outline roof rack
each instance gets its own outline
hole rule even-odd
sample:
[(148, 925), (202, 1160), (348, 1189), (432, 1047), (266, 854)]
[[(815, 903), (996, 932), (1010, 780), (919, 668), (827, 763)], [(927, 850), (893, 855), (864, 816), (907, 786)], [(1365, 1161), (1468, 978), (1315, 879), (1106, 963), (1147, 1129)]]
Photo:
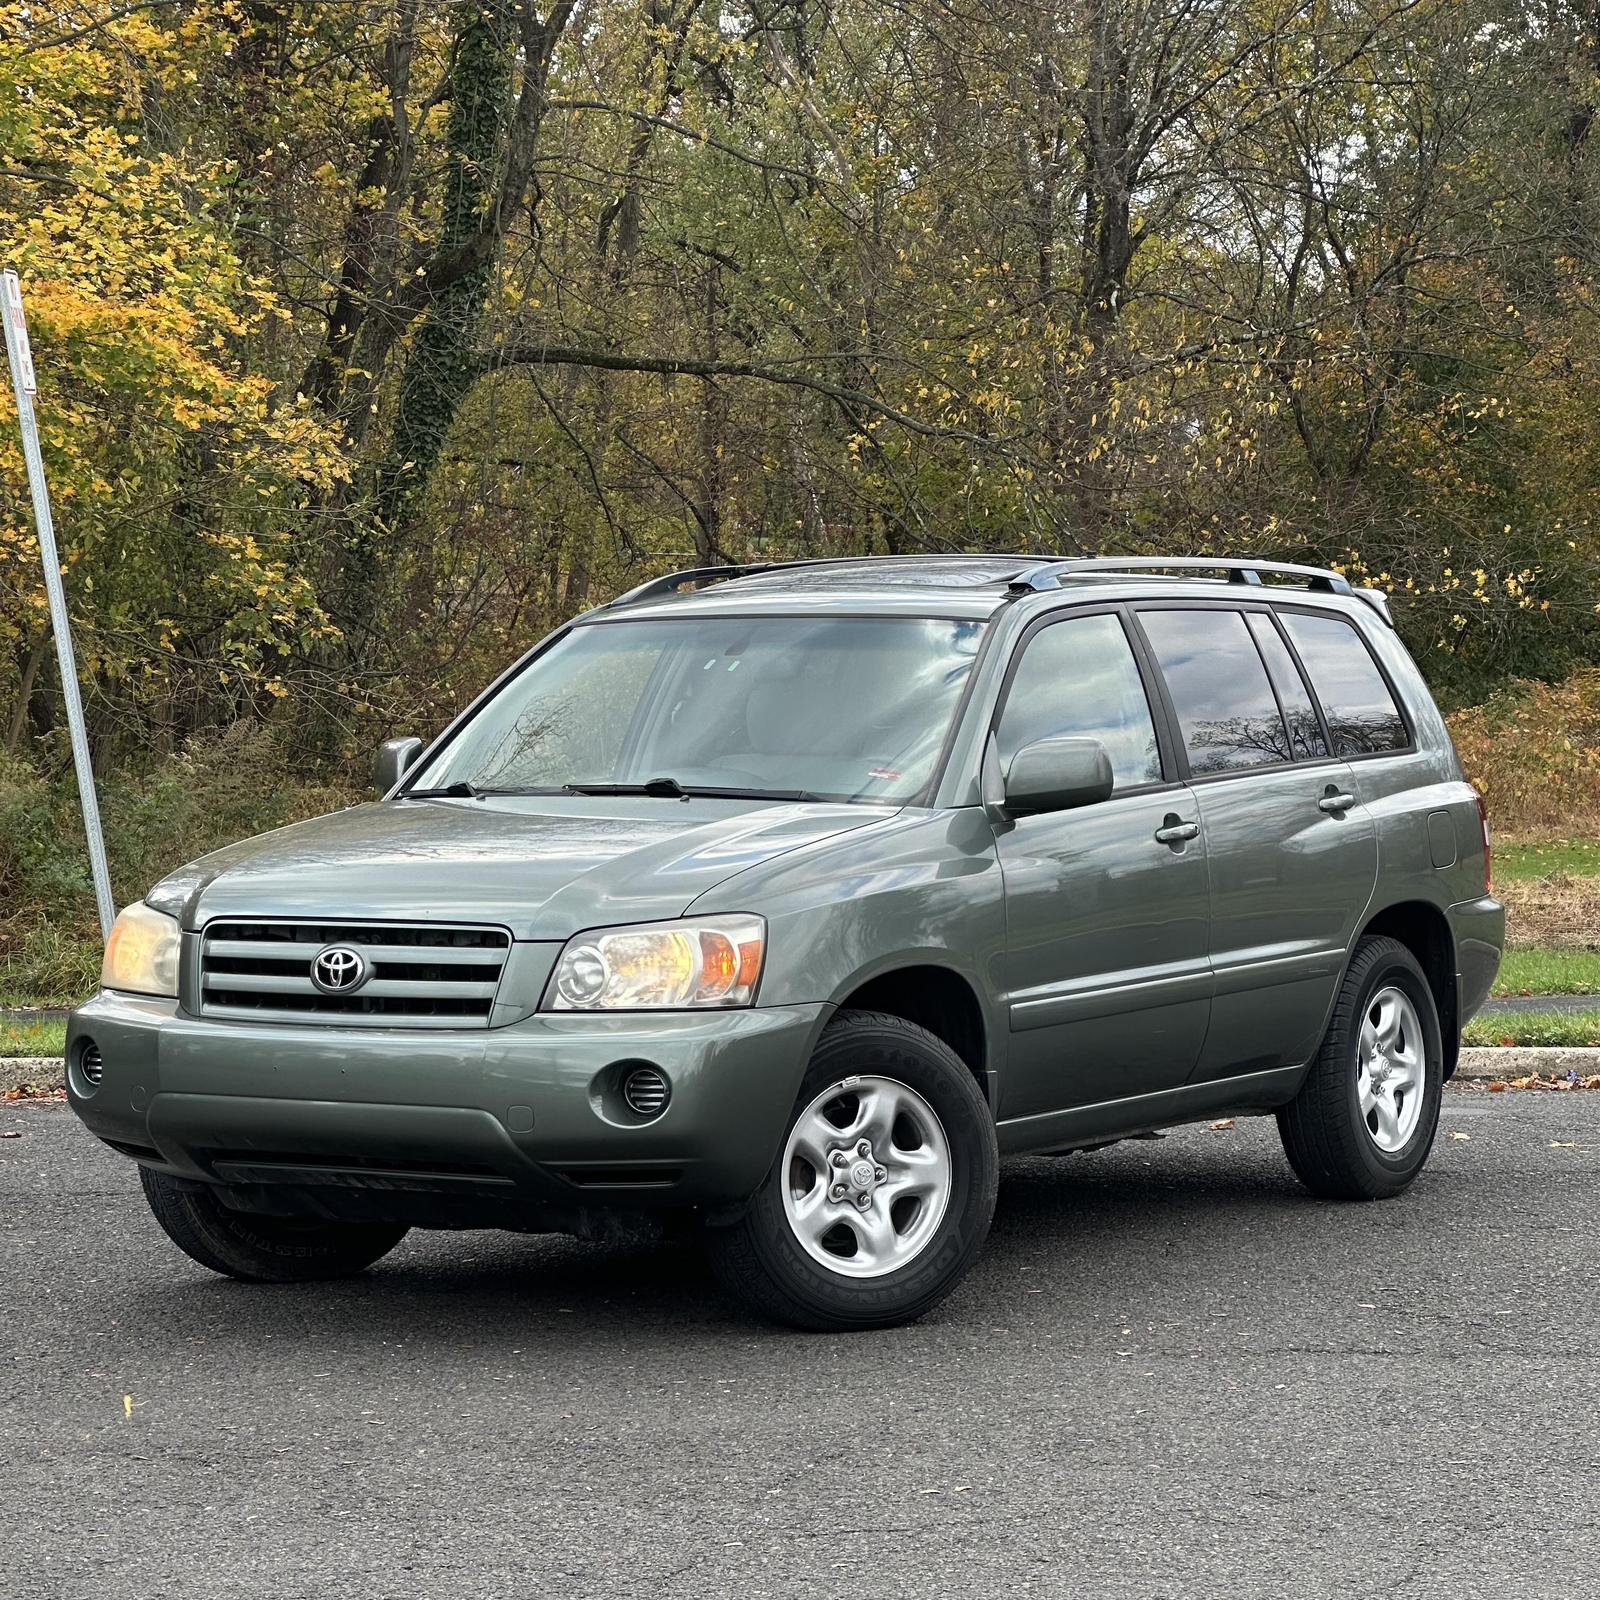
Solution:
[(1345, 576), (1330, 569), (1268, 561), (1223, 557), (1152, 557), (1063, 558), (1032, 565), (1012, 578), (1009, 587), (1014, 590), (1046, 590), (1059, 587), (1059, 577), (1078, 573), (1159, 570), (1225, 572), (1229, 583), (1260, 585), (1262, 573), (1305, 578), (1308, 590), (1352, 596), (1356, 592)]
[(802, 560), (733, 564), (680, 570), (651, 579), (608, 602), (610, 608), (675, 595), (687, 588), (701, 588), (715, 582), (730, 580), (772, 571), (805, 566), (833, 564), (826, 560), (813, 558)]
[(687, 589), (703, 588), (715, 583), (776, 571), (810, 567), (868, 566), (884, 561), (926, 559), (930, 561), (978, 561), (1003, 562), (1008, 559), (1005, 553), (981, 552), (941, 552), (927, 551), (905, 556), (850, 556), (798, 558), (781, 561), (739, 563), (679, 570), (651, 579), (608, 602), (608, 607), (627, 605), (673, 596)]
[[(1260, 587), (1263, 575), (1304, 579), (1307, 590), (1362, 598), (1392, 627), (1386, 594), (1382, 590), (1354, 587), (1344, 575), (1328, 568), (1232, 557), (1132, 556), (1128, 557), (1074, 557), (1037, 560), (1017, 571), (1006, 583), (1010, 593), (1017, 595), (1060, 588), (1060, 579), (1080, 574), (1155, 571), (1226, 573), (1228, 583)], [(657, 600), (731, 580), (783, 570), (871, 563), (878, 558), (825, 557), (722, 565), (679, 570), (646, 581), (609, 602), (606, 609)], [(945, 561), (963, 556), (976, 560), (1005, 560), (1004, 556), (986, 552), (927, 552), (928, 559)]]

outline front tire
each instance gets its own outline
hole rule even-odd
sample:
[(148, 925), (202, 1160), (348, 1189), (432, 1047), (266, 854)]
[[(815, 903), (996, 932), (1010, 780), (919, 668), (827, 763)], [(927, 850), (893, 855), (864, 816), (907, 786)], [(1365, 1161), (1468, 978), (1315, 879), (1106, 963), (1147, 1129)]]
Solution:
[(141, 1180), (149, 1208), (168, 1237), (195, 1261), (215, 1272), (250, 1282), (294, 1282), (327, 1280), (355, 1275), (393, 1249), (409, 1231), (404, 1225), (339, 1222), (310, 1217), (282, 1217), (231, 1210), (207, 1185), (184, 1182), (147, 1167), (140, 1167)]
[(707, 1230), (708, 1252), (723, 1283), (756, 1312), (774, 1321), (817, 1331), (865, 1330), (900, 1325), (924, 1315), (957, 1287), (980, 1251), (992, 1219), (998, 1184), (998, 1148), (990, 1110), (965, 1064), (934, 1034), (901, 1018), (873, 1012), (843, 1012), (825, 1030), (802, 1083), (779, 1157), (739, 1222)]
[(1320, 1198), (1358, 1200), (1391, 1197), (1405, 1191), (1422, 1169), (1435, 1137), (1443, 1084), (1442, 1036), (1433, 994), (1424, 973), (1408, 949), (1389, 937), (1369, 937), (1359, 943), (1344, 980), (1324, 1042), (1296, 1098), (1277, 1113), (1280, 1133), (1288, 1160), (1302, 1183)]

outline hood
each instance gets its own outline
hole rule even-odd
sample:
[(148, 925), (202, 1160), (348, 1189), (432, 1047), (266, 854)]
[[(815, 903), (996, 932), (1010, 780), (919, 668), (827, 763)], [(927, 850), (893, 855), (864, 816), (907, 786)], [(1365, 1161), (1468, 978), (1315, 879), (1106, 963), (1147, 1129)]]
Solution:
[(819, 841), (883, 821), (898, 808), (832, 804), (798, 804), (706, 799), (498, 797), (486, 800), (410, 800), (362, 805), (268, 833), (212, 853), (164, 878), (145, 898), (192, 929), (221, 916), (488, 922), (506, 926), (520, 940), (564, 940), (583, 928), (677, 917), (700, 895), (734, 873)]

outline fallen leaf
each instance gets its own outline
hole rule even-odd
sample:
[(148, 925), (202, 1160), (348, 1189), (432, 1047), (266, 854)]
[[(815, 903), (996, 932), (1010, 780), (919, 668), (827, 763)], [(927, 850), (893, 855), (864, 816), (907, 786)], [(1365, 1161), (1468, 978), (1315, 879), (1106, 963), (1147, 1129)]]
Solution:
[(1486, 1091), (1492, 1093), (1505, 1092), (1507, 1088), (1507, 1084), (1499, 1080), (1492, 1080), (1486, 1086)]
[(1237, 1121), (1233, 1118), (1225, 1118), (1217, 1120), (1211, 1122), (1209, 1127), (1213, 1130), (1221, 1130), (1234, 1128)]

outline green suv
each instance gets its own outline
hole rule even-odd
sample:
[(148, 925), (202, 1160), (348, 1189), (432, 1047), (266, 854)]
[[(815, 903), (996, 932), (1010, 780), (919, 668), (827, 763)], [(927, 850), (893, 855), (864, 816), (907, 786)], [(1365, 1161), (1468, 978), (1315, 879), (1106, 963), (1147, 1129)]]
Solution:
[(1252, 562), (944, 556), (717, 567), (659, 578), (559, 629), (511, 667), (434, 741), (392, 740), (379, 755), (381, 799), (222, 849), (168, 876), (116, 921), (98, 994), (70, 1020), (68, 1094), (87, 1127), (136, 1162), (155, 1218), (181, 1248), (210, 1269), (258, 1282), (328, 1278), (360, 1271), (416, 1227), (564, 1231), (599, 1239), (697, 1229), (724, 1281), (762, 1314), (807, 1328), (881, 1328), (924, 1314), (969, 1271), (990, 1226), (1002, 1153), (1068, 1153), (1197, 1118), (1275, 1112), (1290, 1163), (1313, 1194), (1349, 1200), (1398, 1195), (1425, 1163), (1462, 1026), (1487, 995), (1503, 946), (1504, 910), (1489, 894), (1487, 824), (1431, 698), (1376, 595), (1329, 571)]

